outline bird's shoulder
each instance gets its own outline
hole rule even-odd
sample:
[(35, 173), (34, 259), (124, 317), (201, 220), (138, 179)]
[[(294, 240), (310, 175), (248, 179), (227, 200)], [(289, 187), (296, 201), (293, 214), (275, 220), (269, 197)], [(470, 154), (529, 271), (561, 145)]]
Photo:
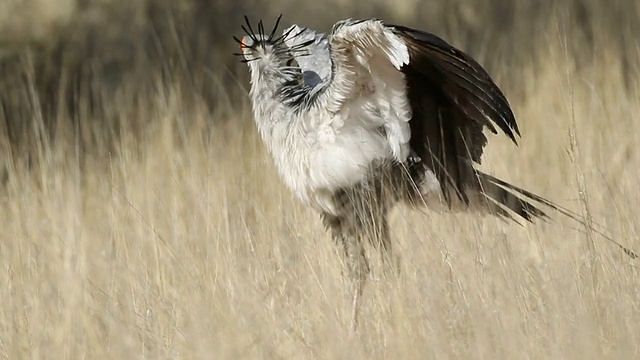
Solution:
[(344, 55), (344, 61), (355, 61), (366, 67), (368, 61), (375, 57), (379, 57), (384, 58), (392, 64), (398, 70), (404, 65), (409, 63), (409, 53), (406, 45), (401, 37), (394, 33), (392, 28), (386, 26), (382, 20), (376, 19), (357, 20), (349, 19), (337, 22), (334, 26), (329, 36), (329, 42), (332, 49), (333, 61), (340, 60), (337, 55)]

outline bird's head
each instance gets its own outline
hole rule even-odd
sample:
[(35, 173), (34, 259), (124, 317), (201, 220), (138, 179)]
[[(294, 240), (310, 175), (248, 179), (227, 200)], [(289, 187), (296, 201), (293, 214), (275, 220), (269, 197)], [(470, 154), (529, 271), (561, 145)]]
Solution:
[(245, 15), (245, 24), (241, 26), (246, 35), (241, 38), (234, 37), (235, 41), (240, 44), (241, 52), (236, 54), (242, 57), (241, 62), (247, 63), (250, 69), (252, 77), (252, 82), (261, 81), (273, 82), (277, 83), (294, 81), (301, 77), (301, 70), (296, 60), (296, 56), (300, 56), (306, 44), (303, 43), (296, 46), (290, 47), (286, 40), (297, 35), (293, 33), (293, 27), (280, 36), (275, 35), (281, 16), (277, 20), (275, 25), (269, 34), (265, 33), (263, 22), (260, 20), (257, 25), (256, 32)]
[(233, 37), (240, 44), (241, 52), (235, 54), (242, 57), (240, 61), (248, 64), (251, 74), (251, 90), (253, 94), (273, 94), (280, 97), (283, 103), (299, 103), (322, 82), (328, 79), (330, 70), (330, 61), (328, 45), (325, 36), (317, 34), (311, 30), (294, 25), (284, 30), (282, 35), (277, 36), (276, 31), (282, 16), (279, 17), (270, 33), (266, 35), (263, 23), (259, 21), (256, 28), (252, 27), (245, 15), (245, 25), (241, 26), (246, 35), (241, 38)]

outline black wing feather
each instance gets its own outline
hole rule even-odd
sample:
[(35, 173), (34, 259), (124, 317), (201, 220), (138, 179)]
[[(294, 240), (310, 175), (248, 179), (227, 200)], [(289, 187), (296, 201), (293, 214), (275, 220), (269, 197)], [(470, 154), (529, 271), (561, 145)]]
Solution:
[[(437, 36), (428, 33), (399, 26), (389, 26), (396, 34), (403, 39), (408, 48), (410, 60), (402, 69), (407, 81), (407, 93), (412, 110), (410, 146), (422, 160), (424, 166), (434, 173), (440, 184), (444, 200), (451, 206), (454, 199), (468, 206), (478, 193), (483, 193), (480, 178), (472, 163), (480, 163), (482, 154), (488, 138), (482, 133), (484, 127), (497, 134), (498, 127), (514, 141), (519, 132), (515, 118), (504, 95), (488, 74), (477, 62), (461, 51), (453, 47)], [(504, 211), (496, 209), (499, 214), (504, 215)]]
[(400, 26), (393, 25), (392, 27), (396, 33), (404, 39), (409, 49), (411, 62), (408, 66), (414, 68), (426, 82), (444, 89), (443, 94), (451, 104), (456, 106), (472, 120), (486, 126), (495, 133), (495, 128), (491, 122), (495, 123), (515, 144), (516, 136), (520, 134), (514, 115), (505, 96), (486, 71), (478, 63), (465, 53), (455, 48), (442, 39), (433, 34)]

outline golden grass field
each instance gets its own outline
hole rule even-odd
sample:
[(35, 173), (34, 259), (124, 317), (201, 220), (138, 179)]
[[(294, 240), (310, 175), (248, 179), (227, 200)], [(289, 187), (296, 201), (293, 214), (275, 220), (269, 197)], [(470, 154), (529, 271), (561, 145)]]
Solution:
[[(0, 357), (10, 359), (271, 359), (344, 358), (379, 359), (640, 359), (640, 265), (600, 236), (552, 212), (553, 222), (519, 225), (472, 214), (421, 213), (402, 208), (394, 210), (392, 230), (402, 269), (397, 277), (384, 276), (375, 262), (363, 299), (359, 332), (349, 338), (349, 297), (339, 254), (315, 213), (304, 207), (282, 186), (253, 126), (246, 91), (246, 69), (224, 53), (216, 54), (228, 62), (208, 65), (213, 73), (199, 79), (215, 88), (209, 97), (193, 90), (194, 84), (180, 78), (190, 62), (161, 67), (144, 88), (133, 79), (120, 79), (110, 97), (97, 100), (86, 94), (107, 94), (106, 80), (97, 76), (77, 82), (73, 91), (61, 93), (73, 85), (71, 65), (54, 65), (28, 48), (3, 63), (0, 121)], [(619, 60), (640, 52), (635, 23), (609, 21), (594, 1), (590, 3), (592, 41), (585, 46), (572, 11), (556, 12), (534, 38), (524, 30), (537, 26), (520, 26), (501, 34), (514, 49), (465, 42), (464, 33), (449, 30), (446, 15), (436, 24), (454, 44), (473, 46), (475, 55), (504, 87), (517, 115), (523, 136), (517, 148), (503, 137), (491, 137), (482, 169), (546, 197), (602, 224), (602, 230), (623, 244), (640, 252), (640, 156), (637, 150), (640, 106), (639, 66)], [(48, 63), (58, 77), (49, 93), (38, 80)], [(324, 17), (325, 31), (334, 20), (355, 15), (337, 8)], [(640, 19), (637, 3), (617, 1), (631, 19)], [(240, 34), (241, 14), (225, 15), (234, 35)], [(522, 60), (510, 62), (507, 54), (521, 51)], [(536, 21), (518, 11), (518, 23)], [(230, 33), (217, 40), (233, 47)], [(621, 49), (609, 36), (625, 38)], [(303, 23), (306, 17), (283, 19)], [(403, 21), (399, 9), (392, 20)], [(419, 18), (406, 21), (421, 27)], [(100, 103), (100, 111), (92, 111), (95, 101)], [(9, 76), (7, 68), (22, 75)]]

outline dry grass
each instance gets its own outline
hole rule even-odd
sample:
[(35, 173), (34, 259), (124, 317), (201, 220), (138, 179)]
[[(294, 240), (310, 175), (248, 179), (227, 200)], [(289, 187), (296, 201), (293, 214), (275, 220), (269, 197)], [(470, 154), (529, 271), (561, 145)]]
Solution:
[[(28, 55), (21, 59), (23, 98), (4, 97), (0, 114), (1, 164), (6, 163), (6, 179), (0, 194), (0, 358), (177, 358), (188, 359), (211, 358), (564, 358), (640, 358), (640, 281), (637, 264), (605, 241), (566, 221), (521, 226), (464, 214), (415, 213), (399, 207), (393, 217), (393, 230), (403, 269), (398, 279), (375, 273), (365, 292), (360, 331), (355, 339), (348, 339), (349, 302), (341, 275), (342, 261), (316, 215), (299, 204), (280, 183), (253, 127), (246, 102), (235, 100), (243, 90), (230, 83), (216, 95), (213, 109), (193, 88), (159, 75), (143, 93), (133, 81), (125, 82), (100, 112), (92, 112), (91, 99), (80, 93), (74, 112), (63, 107), (48, 115), (34, 83), (38, 71)], [(580, 212), (585, 211), (623, 243), (640, 251), (638, 215), (640, 156), (636, 150), (640, 89), (625, 79), (640, 76), (638, 68), (628, 69), (606, 42), (595, 42), (593, 55), (579, 65), (569, 44), (574, 33), (560, 15), (536, 44), (535, 66), (502, 70), (497, 65), (491, 69), (510, 95), (524, 136), (518, 149), (500, 137), (491, 139), (483, 168)], [(11, 115), (25, 120), (20, 144), (12, 143)], [(479, 46), (478, 58), (492, 58), (491, 49)], [(628, 51), (639, 51), (638, 42), (629, 44)], [(577, 146), (570, 146), (572, 132)]]

